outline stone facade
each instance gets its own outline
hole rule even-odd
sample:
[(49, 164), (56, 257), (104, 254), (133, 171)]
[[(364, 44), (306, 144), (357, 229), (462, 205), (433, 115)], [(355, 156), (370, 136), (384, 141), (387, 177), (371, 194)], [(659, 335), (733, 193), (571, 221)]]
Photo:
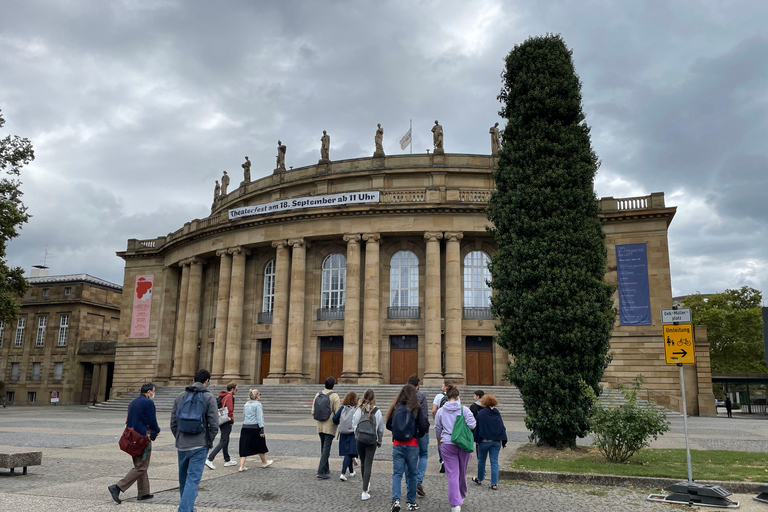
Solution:
[(2, 392), (9, 402), (23, 403), (34, 402), (50, 402), (51, 392), (57, 391), (60, 403), (81, 403), (93, 400), (102, 401), (106, 399), (111, 387), (120, 317), (121, 286), (85, 274), (35, 277), (28, 278), (31, 287), (22, 299), (19, 321), (3, 323), (0, 341), (0, 379), (6, 384)]
[[(487, 305), (488, 291), (478, 262), (485, 262), (497, 251), (484, 210), (494, 187), (492, 173), (497, 158), (484, 155), (432, 154), (383, 156), (329, 162), (277, 173), (242, 186), (217, 199), (208, 218), (191, 220), (176, 232), (150, 240), (129, 239), (127, 249), (118, 253), (125, 261), (125, 288), (131, 289), (138, 275), (154, 275), (154, 290), (148, 339), (131, 339), (132, 297), (123, 297), (114, 387), (125, 387), (143, 376), (160, 383), (188, 383), (196, 367), (210, 368), (215, 382), (316, 383), (333, 373), (344, 382), (365, 384), (396, 383), (411, 369), (432, 385), (446, 378), (465, 384), (502, 385), (509, 355), (492, 341), (496, 324)], [(605, 376), (607, 384), (630, 380), (642, 372), (648, 387), (662, 397), (680, 395), (674, 368), (665, 368), (659, 308), (672, 306), (667, 231), (676, 208), (665, 206), (662, 192), (645, 197), (626, 199), (602, 198), (600, 205), (608, 241), (607, 280), (616, 282), (615, 244), (647, 243), (653, 325), (637, 327), (615, 325), (613, 344), (614, 361)], [(378, 201), (310, 207), (278, 207), (265, 213), (229, 219), (228, 210), (298, 198), (364, 192), (378, 193)]]

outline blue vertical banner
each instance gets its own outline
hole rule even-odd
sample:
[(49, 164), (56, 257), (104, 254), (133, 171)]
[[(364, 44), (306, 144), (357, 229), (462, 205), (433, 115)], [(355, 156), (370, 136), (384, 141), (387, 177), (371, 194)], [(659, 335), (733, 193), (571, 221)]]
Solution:
[(621, 325), (652, 325), (651, 315), (647, 255), (647, 248), (645, 243), (633, 244), (616, 245), (617, 270), (620, 320)]

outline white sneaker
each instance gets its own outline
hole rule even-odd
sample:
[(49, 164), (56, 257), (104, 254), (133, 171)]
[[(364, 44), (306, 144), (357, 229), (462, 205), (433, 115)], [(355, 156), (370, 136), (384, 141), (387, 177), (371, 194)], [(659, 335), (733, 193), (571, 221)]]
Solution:
[(451, 512), (461, 512), (461, 506), (459, 505), (455, 506), (454, 505), (451, 509)]
[(339, 478), (342, 481), (347, 481), (347, 477), (343, 474), (341, 474)]
[(354, 471), (350, 473), (349, 476), (350, 477), (355, 477), (356, 475), (356, 471), (355, 473)]
[(369, 500), (371, 496), (370, 495), (369, 493), (364, 491), (362, 494), (361, 499), (364, 501)]
[(243, 468), (238, 468), (238, 471), (241, 472), (248, 471), (249, 468), (245, 467), (241, 467)]
[(215, 470), (216, 468), (214, 464), (210, 460), (206, 459), (205, 462), (205, 466), (212, 470)]
[(272, 465), (273, 464), (273, 460), (269, 460), (264, 464), (262, 464), (262, 468), (266, 468)]
[(224, 463), (224, 467), (228, 467), (235, 466), (239, 463), (235, 462), (237, 461), (231, 460)]

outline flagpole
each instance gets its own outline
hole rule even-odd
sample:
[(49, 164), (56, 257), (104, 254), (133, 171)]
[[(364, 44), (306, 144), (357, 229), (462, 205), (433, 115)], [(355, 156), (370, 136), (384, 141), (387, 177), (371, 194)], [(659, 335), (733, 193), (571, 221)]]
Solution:
[(411, 133), (410, 150), (410, 154), (412, 154), (412, 119), (410, 119), (409, 122), (409, 132)]

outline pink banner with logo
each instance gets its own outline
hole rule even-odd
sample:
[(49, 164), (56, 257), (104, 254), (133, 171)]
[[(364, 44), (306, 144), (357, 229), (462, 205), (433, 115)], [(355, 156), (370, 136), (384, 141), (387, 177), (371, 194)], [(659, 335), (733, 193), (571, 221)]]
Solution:
[(136, 277), (136, 282), (133, 291), (133, 301), (132, 320), (130, 338), (149, 338), (150, 317), (154, 275), (140, 275)]

